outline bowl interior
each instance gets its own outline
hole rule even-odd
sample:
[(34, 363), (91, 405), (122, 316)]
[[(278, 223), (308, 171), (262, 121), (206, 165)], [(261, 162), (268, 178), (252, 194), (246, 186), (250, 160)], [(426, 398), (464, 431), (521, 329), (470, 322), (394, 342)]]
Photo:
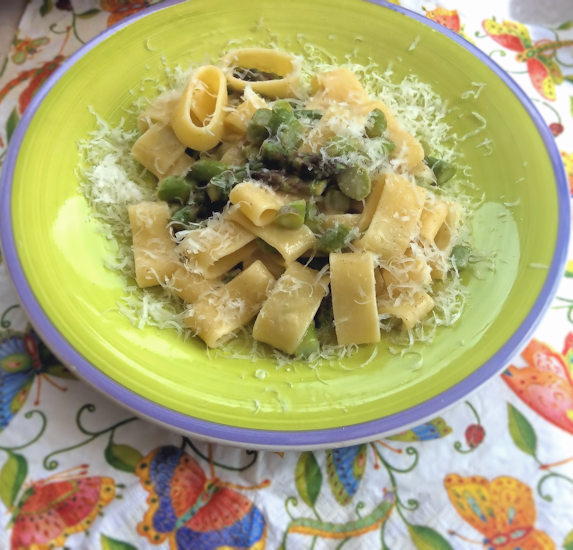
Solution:
[[(123, 28), (85, 54), (57, 82), (38, 109), (22, 142), (15, 170), (11, 203), (15, 241), (23, 269), (35, 296), (55, 326), (79, 353), (113, 380), (152, 401), (178, 412), (227, 425), (272, 430), (310, 430), (360, 423), (396, 413), (435, 397), (470, 375), (499, 350), (527, 316), (544, 283), (555, 250), (558, 218), (557, 194), (551, 160), (531, 118), (509, 88), (490, 68), (446, 36), (404, 15), (371, 3), (355, 0), (292, 0), (288, 2), (196, 0), (159, 10)], [(372, 347), (341, 363), (313, 369), (301, 364), (290, 369), (277, 368), (272, 362), (224, 359), (211, 360), (201, 344), (182, 340), (173, 330), (137, 329), (115, 309), (125, 283), (103, 265), (111, 245), (101, 236), (77, 187), (78, 143), (96, 126), (88, 105), (108, 121), (118, 123), (145, 78), (164, 78), (163, 62), (184, 66), (216, 60), (230, 38), (268, 40), (270, 32), (289, 50), (301, 51), (301, 44), (309, 41), (341, 58), (353, 50), (359, 63), (371, 57), (383, 67), (392, 62), (397, 82), (411, 71), (433, 86), (451, 105), (449, 120), (460, 136), (481, 126), (474, 112), (487, 118), (486, 129), (458, 143), (477, 184), (475, 195), (484, 199), (472, 222), (476, 247), (497, 259), (494, 270), (480, 269), (480, 277), (467, 276), (469, 297), (463, 318), (455, 327), (439, 330), (434, 342), (402, 357), (390, 354), (384, 341), (371, 363)], [(474, 82), (485, 83), (479, 96), (462, 99)], [(491, 155), (482, 142), (486, 138), (492, 141)], [(266, 379), (254, 375), (258, 368), (266, 371)], [(417, 37), (420, 41), (414, 50), (408, 48)]]

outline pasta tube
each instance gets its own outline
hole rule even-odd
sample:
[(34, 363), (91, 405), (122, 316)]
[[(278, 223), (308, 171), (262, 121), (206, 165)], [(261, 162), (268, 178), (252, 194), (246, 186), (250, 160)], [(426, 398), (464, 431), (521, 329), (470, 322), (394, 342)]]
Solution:
[(175, 244), (171, 238), (167, 224), (170, 218), (170, 211), (166, 202), (143, 202), (128, 206), (128, 211), (133, 241), (133, 250), (135, 266), (136, 282), (142, 288), (154, 286), (164, 282), (177, 268), (179, 263), (175, 249)]
[(268, 298), (263, 305), (253, 327), (253, 338), (270, 345), (287, 353), (294, 353), (313, 319), (325, 294), (328, 281), (327, 276), (321, 276), (319, 272), (305, 267), (296, 262), (289, 264), (284, 273), (277, 282)]
[(180, 142), (186, 146), (198, 151), (206, 151), (216, 146), (221, 140), (223, 134), (224, 110), (227, 104), (227, 90), (225, 77), (221, 69), (214, 66), (208, 65), (199, 68), (193, 74), (186, 88), (174, 107), (171, 117), (171, 125)]
[(235, 186), (232, 190), (229, 196), (230, 202), (238, 207), (243, 214), (255, 225), (259, 227), (265, 226), (269, 224), (276, 218), (281, 207), (286, 201), (272, 189), (256, 182), (246, 181)]
[[(242, 91), (249, 85), (254, 92), (270, 97), (279, 98), (296, 96), (298, 84), (299, 68), (296, 58), (292, 55), (272, 49), (258, 48), (245, 48), (231, 51), (223, 58), (222, 62), (225, 67), (225, 72), (229, 86), (234, 90)], [(247, 70), (251, 69), (280, 77), (256, 81), (239, 78), (237, 74), (242, 69)]]
[(262, 262), (256, 261), (227, 284), (208, 292), (195, 302), (189, 309), (189, 315), (184, 321), (187, 326), (195, 330), (209, 347), (217, 347), (223, 343), (238, 329), (246, 324), (257, 314), (274, 283), (275, 279)]
[(374, 264), (372, 254), (367, 252), (357, 253), (331, 253), (329, 258), (331, 287), (335, 329), (338, 343), (340, 345), (374, 343), (380, 341), (380, 332), (376, 296), (374, 272)]

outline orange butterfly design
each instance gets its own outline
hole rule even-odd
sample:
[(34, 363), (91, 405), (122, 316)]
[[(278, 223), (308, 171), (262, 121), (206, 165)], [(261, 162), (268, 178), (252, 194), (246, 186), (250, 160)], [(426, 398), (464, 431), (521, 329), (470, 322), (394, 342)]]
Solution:
[(532, 340), (521, 354), (528, 366), (521, 368), (511, 365), (502, 373), (502, 378), (513, 391), (532, 409), (548, 421), (568, 432), (573, 434), (573, 382), (569, 362), (573, 361), (573, 334), (568, 334), (562, 354), (555, 352), (547, 345), (535, 339)]
[(460, 32), (462, 28), (458, 11), (456, 10), (449, 10), (442, 7), (438, 7), (432, 10), (425, 10), (425, 16), (430, 19), (442, 25), (455, 32)]
[(87, 476), (87, 465), (82, 465), (38, 481), (29, 482), (18, 502), (12, 509), (12, 518), (8, 526), (11, 530), (11, 550), (46, 550), (63, 546), (69, 536), (87, 530), (104, 507), (114, 499), (116, 492), (116, 484), (112, 478), (97, 476)]
[(520, 62), (525, 62), (532, 83), (536, 90), (545, 98), (552, 101), (556, 99), (556, 86), (564, 81), (564, 77), (554, 55), (557, 49), (573, 45), (573, 40), (559, 41), (540, 40), (534, 43), (526, 26), (520, 23), (509, 21), (498, 22), (494, 19), (487, 19), (482, 22), (484, 30), (492, 39), (505, 48), (517, 52), (516, 59)]
[(105, 11), (109, 12), (107, 23), (107, 27), (111, 26), (125, 18), (138, 12), (148, 7), (153, 4), (148, 0), (101, 0), (101, 8)]
[(531, 489), (527, 485), (512, 477), (506, 476), (497, 477), (491, 481), (481, 476), (462, 477), (456, 474), (450, 474), (445, 478), (444, 483), (449, 499), (460, 516), (470, 525), (484, 536), (483, 541), (474, 541), (458, 535), (467, 542), (482, 543), (487, 550), (556, 550), (555, 544), (545, 532), (535, 528), (536, 511)]

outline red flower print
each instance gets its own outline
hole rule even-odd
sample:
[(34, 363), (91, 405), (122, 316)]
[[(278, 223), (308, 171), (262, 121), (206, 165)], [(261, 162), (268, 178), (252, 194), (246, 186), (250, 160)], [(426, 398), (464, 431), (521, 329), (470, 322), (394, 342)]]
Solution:
[(5, 85), (0, 91), (0, 102), (16, 87), (25, 82), (29, 81), (27, 86), (20, 94), (18, 101), (18, 108), (19, 114), (22, 114), (38, 89), (61, 64), (66, 59), (62, 53), (69, 38), (70, 27), (68, 27), (65, 37), (60, 47), (59, 53), (51, 60), (44, 63), (33, 69), (23, 71)]
[(28, 38), (21, 39), (16, 36), (13, 41), (12, 46), (12, 54), (11, 58), (13, 63), (17, 64), (21, 64), (34, 55), (41, 49), (41, 47), (49, 43), (49, 37), (41, 37), (36, 39)]
[(124, 18), (134, 14), (151, 5), (150, 0), (101, 0), (101, 9), (110, 13), (107, 22), (107, 27), (111, 26), (118, 22)]
[(23, 113), (37, 90), (54, 71), (58, 68), (65, 58), (60, 55), (53, 59), (43, 64), (35, 69), (24, 71), (19, 74), (5, 85), (0, 91), (0, 103), (8, 93), (18, 85), (26, 81), (30, 81), (27, 86), (19, 96), (18, 105), (19, 114)]

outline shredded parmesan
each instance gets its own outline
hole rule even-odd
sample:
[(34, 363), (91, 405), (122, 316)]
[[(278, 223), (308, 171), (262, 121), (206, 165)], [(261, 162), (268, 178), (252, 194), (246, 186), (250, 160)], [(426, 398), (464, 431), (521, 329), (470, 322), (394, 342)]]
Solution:
[(474, 118), (478, 120), (479, 126), (475, 129), (465, 134), (459, 138), (459, 141), (465, 141), (470, 138), (478, 134), (484, 130), (487, 126), (487, 122), (485, 118), (479, 113), (472, 111), (471, 114)]
[(461, 99), (477, 99), (481, 93), (484, 88), (486, 87), (486, 83), (480, 82), (472, 82), (471, 84), (474, 89), (467, 90), (460, 95)]
[[(82, 190), (106, 238), (118, 245), (110, 251), (108, 266), (122, 274), (126, 280), (126, 291), (116, 307), (137, 327), (154, 326), (174, 329), (188, 336), (193, 333), (183, 325), (184, 318), (195, 313), (192, 305), (186, 309), (170, 290), (168, 281), (161, 287), (142, 289), (129, 285), (134, 273), (130, 226), (127, 211), (127, 205), (154, 199), (154, 184), (149, 176), (131, 156), (130, 149), (138, 135), (122, 121), (114, 128), (95, 114), (97, 128), (80, 145)], [(342, 67), (347, 68), (357, 75), (371, 98), (382, 100), (394, 114), (403, 128), (428, 144), (434, 156), (459, 165), (458, 175), (443, 190), (431, 189), (446, 197), (454, 197), (466, 214), (475, 206), (466, 191), (472, 187), (470, 169), (461, 162), (455, 146), (456, 141), (464, 141), (482, 132), (488, 126), (486, 121), (478, 112), (471, 112), (480, 125), (461, 137), (456, 135), (447, 121), (448, 106), (430, 86), (411, 74), (397, 83), (391, 65), (383, 69), (371, 61), (362, 66), (354, 63), (350, 54), (342, 64), (323, 49), (305, 42), (303, 35), (297, 37), (305, 53), (299, 59), (303, 93), (309, 89), (311, 80), (316, 73)], [(436, 306), (426, 320), (410, 330), (394, 331), (396, 319), (386, 315), (380, 315), (380, 327), (389, 333), (393, 344), (407, 350), (416, 342), (430, 342), (439, 326), (451, 326), (460, 318), (465, 300), (465, 291), (456, 272), (446, 279), (432, 295)], [(337, 362), (354, 354), (359, 349), (357, 345), (337, 346), (333, 329), (319, 330), (322, 348), (304, 361), (283, 354), (253, 340), (243, 327), (224, 347), (209, 352), (218, 355), (255, 361), (273, 356), (278, 368), (290, 368), (301, 362), (314, 369), (319, 380), (318, 367), (324, 363)], [(426, 242), (413, 245), (413, 256), (389, 263), (376, 258), (377, 264), (392, 273), (399, 282), (388, 284), (388, 293), (397, 306), (405, 295), (426, 289), (427, 284), (411, 278), (416, 269), (416, 254), (428, 258), (437, 265), (447, 265), (449, 254)], [(353, 115), (350, 107), (338, 104), (326, 107), (323, 118), (308, 135), (307, 141), (323, 139), (325, 135), (362, 139), (365, 117)], [(363, 140), (364, 151), (344, 153), (330, 157), (325, 147), (318, 147), (324, 162), (336, 160), (378, 172), (401, 169), (403, 160), (382, 154), (384, 137)], [(216, 231), (221, 222), (219, 214), (175, 235), (173, 239), (192, 254), (222, 246), (225, 239)], [(191, 71), (169, 66), (163, 59), (166, 84), (160, 84), (152, 79), (145, 79), (133, 94), (136, 98), (127, 114), (132, 118), (150, 104), (143, 94), (144, 85), (154, 84), (158, 92), (183, 88)], [(239, 300), (227, 300), (218, 293), (204, 297), (211, 303), (218, 303), (221, 317), (240, 313), (246, 305)], [(462, 94), (462, 99), (477, 98), (486, 84), (473, 82), (473, 89)], [(304, 282), (283, 277), (280, 284), (293, 291)], [(327, 264), (316, 276), (328, 289)], [(491, 154), (491, 140), (486, 138), (476, 146)], [(369, 365), (377, 356), (378, 348), (374, 347), (372, 353), (358, 368)], [(253, 375), (262, 381), (267, 375), (267, 370), (257, 369)], [(417, 35), (408, 48), (412, 52), (421, 41)], [(260, 410), (260, 402), (254, 401), (255, 414)], [(262, 18), (257, 25), (258, 30), (265, 30)], [(276, 394), (283, 411), (288, 407)], [(408, 216), (395, 214), (402, 221), (408, 221)], [(269, 33), (269, 40), (273, 45), (277, 38)], [(236, 46), (238, 41), (229, 41), (228, 46)], [(153, 52), (146, 39), (144, 47)], [(186, 265), (192, 273), (197, 266)], [(310, 127), (311, 120), (300, 122)], [(529, 264), (540, 269), (541, 264)], [(353, 228), (356, 238), (359, 230)]]
[(416, 36), (409, 46), (407, 51), (410, 52), (416, 49), (421, 39), (421, 37), (420, 36)]

